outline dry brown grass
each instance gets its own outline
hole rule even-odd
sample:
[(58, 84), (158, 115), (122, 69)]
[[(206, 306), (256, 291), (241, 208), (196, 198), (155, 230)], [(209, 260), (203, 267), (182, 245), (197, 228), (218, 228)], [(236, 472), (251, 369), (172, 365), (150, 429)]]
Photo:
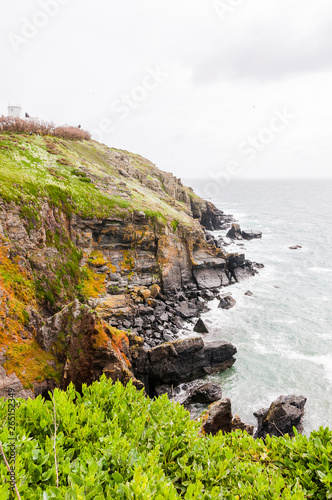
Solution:
[(50, 122), (35, 120), (23, 120), (19, 118), (9, 117), (0, 117), (0, 132), (10, 132), (20, 134), (38, 134), (44, 136), (50, 136), (62, 138), (68, 140), (91, 140), (91, 135), (89, 132), (79, 128), (70, 126), (64, 126), (56, 127), (54, 123)]

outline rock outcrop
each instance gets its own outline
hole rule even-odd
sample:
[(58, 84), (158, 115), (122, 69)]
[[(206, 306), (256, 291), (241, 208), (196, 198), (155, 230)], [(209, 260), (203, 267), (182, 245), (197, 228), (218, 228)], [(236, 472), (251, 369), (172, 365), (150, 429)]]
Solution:
[(46, 321), (37, 334), (37, 341), (47, 352), (52, 351), (53, 354), (63, 366), (63, 370), (61, 374), (61, 387), (66, 388), (70, 382), (74, 383), (76, 389), (80, 390), (83, 383), (90, 384), (104, 374), (109, 378), (126, 383), (131, 379), (138, 388), (142, 388), (143, 384), (136, 380), (131, 370), (129, 338), (126, 333), (113, 328), (100, 318), (96, 312), (76, 300), (61, 311)]
[(192, 338), (171, 342), (160, 345), (154, 348), (142, 351), (139, 356), (133, 363), (135, 376), (144, 383), (147, 391), (150, 395), (154, 395), (156, 388), (161, 385), (177, 385), (183, 382), (191, 381), (206, 375), (219, 372), (228, 369), (234, 364), (235, 360), (234, 356), (237, 351), (233, 345), (227, 342), (218, 342), (204, 343), (201, 336)]
[(232, 417), (231, 402), (229, 398), (225, 398), (210, 405), (207, 411), (202, 415), (202, 430), (204, 434), (210, 434), (214, 435), (221, 431), (225, 433), (229, 433), (238, 429), (246, 432), (251, 435), (253, 434), (253, 426), (247, 425), (242, 422), (238, 416)]
[(226, 296), (221, 297), (218, 307), (219, 308), (223, 309), (228, 310), (235, 306), (236, 305), (236, 301), (233, 297), (229, 295), (224, 295)]
[(183, 404), (186, 406), (197, 403), (202, 404), (210, 404), (214, 402), (222, 399), (222, 390), (220, 384), (207, 383), (202, 385), (192, 390)]
[(280, 396), (277, 400), (272, 403), (268, 409), (262, 409), (254, 413), (254, 414), (258, 420), (258, 426), (254, 436), (256, 438), (265, 438), (267, 434), (277, 436), (282, 436), (286, 434), (294, 438), (294, 433), (293, 426), (300, 434), (303, 430), (302, 422), (304, 414), (304, 408), (306, 401), (306, 397), (290, 395), (288, 396)]
[(231, 229), (227, 232), (226, 237), (227, 237), (234, 240), (250, 240), (258, 238), (262, 238), (262, 232), (258, 231), (246, 230), (241, 230), (241, 228), (239, 224), (235, 223), (233, 223)]

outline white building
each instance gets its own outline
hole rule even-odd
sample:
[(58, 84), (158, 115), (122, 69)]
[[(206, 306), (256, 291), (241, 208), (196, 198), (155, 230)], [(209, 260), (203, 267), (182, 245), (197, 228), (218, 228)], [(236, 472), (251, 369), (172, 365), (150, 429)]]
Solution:
[(16, 106), (9, 105), (8, 108), (8, 117), (21, 118), (22, 113), (22, 109), (20, 105)]

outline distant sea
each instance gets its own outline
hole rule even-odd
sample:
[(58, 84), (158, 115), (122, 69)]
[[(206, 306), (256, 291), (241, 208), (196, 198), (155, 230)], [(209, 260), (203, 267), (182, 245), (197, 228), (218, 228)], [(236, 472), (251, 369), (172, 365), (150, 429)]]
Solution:
[[(243, 180), (230, 182), (228, 186), (216, 192), (211, 201), (227, 214), (232, 214), (244, 229), (263, 231), (263, 239), (244, 242), (244, 247), (234, 245), (227, 247), (228, 251), (244, 252), (247, 258), (266, 265), (257, 276), (223, 290), (231, 292), (237, 303), (230, 311), (218, 309), (218, 300), (210, 302), (211, 310), (201, 316), (209, 329), (208, 340), (221, 339), (233, 343), (238, 349), (236, 364), (227, 372), (209, 377), (210, 381), (219, 382), (223, 388), (223, 397), (231, 397), (233, 414), (238, 414), (245, 423), (257, 424), (252, 412), (267, 406), (280, 395), (294, 394), (307, 396), (305, 411), (305, 434), (324, 425), (332, 428), (332, 180)], [(204, 187), (212, 181), (201, 179), (185, 179), (184, 183), (193, 187), (196, 192), (205, 198)], [(292, 245), (302, 245), (301, 249), (291, 250)], [(252, 297), (243, 295), (248, 289), (253, 293)], [(225, 235), (225, 231), (217, 231), (215, 235)]]

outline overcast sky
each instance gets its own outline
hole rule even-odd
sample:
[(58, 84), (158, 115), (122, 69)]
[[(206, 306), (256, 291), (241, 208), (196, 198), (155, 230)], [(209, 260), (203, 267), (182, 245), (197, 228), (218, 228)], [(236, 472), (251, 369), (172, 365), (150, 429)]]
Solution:
[(327, 0), (123, 0), (1, 0), (1, 55), (0, 114), (7, 114), (8, 103), (18, 103), (31, 115), (60, 124), (80, 125), (92, 131), (95, 138), (111, 146), (142, 154), (163, 169), (181, 177), (331, 177), (332, 85), (332, 1)]

